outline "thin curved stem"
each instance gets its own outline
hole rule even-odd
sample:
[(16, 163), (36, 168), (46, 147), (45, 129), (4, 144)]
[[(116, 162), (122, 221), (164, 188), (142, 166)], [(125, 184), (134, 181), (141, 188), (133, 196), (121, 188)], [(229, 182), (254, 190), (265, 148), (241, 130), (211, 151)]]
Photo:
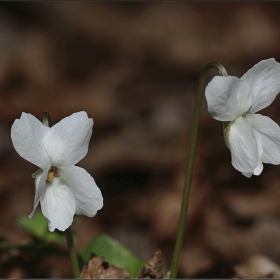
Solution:
[(75, 278), (80, 278), (80, 272), (77, 255), (74, 245), (73, 235), (71, 229), (71, 227), (70, 227), (65, 230), (65, 233), (67, 241), (69, 252), (72, 264), (72, 266)]
[(51, 125), (50, 114), (46, 112), (43, 112), (43, 121), (42, 121), (44, 125), (48, 126), (49, 128)]
[[(70, 225), (65, 231), (65, 234), (67, 241), (68, 248), (72, 264), (73, 271), (75, 278), (80, 278), (80, 272), (77, 255), (74, 244), (73, 236)], [(50, 114), (46, 112), (43, 112), (43, 124), (49, 127), (51, 122), (50, 119)]]
[(219, 74), (224, 76), (228, 76), (228, 75), (224, 67), (220, 64), (215, 62), (211, 62), (204, 66), (200, 74), (198, 91), (195, 105), (194, 116), (191, 133), (190, 145), (188, 158), (185, 178), (184, 189), (182, 198), (182, 202), (178, 228), (176, 240), (171, 265), (170, 274), (170, 278), (176, 278), (180, 259), (181, 249), (182, 249), (184, 233), (188, 210), (189, 198), (193, 172), (195, 155), (196, 146), (198, 131), (200, 114), (202, 101), (204, 93), (205, 86), (206, 80), (207, 75), (210, 69), (215, 68), (218, 70)]

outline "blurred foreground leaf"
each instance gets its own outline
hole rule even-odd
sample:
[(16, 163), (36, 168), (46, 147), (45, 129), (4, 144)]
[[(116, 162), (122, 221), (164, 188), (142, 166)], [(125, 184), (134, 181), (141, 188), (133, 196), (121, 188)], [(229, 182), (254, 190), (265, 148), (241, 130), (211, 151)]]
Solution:
[(41, 212), (35, 212), (34, 216), (30, 220), (28, 217), (24, 216), (20, 217), (17, 222), (18, 225), (25, 230), (35, 237), (39, 239), (43, 240), (46, 242), (65, 242), (65, 237), (62, 231), (62, 235), (59, 231), (50, 232), (48, 229), (48, 221), (43, 215)]
[[(61, 248), (54, 243), (48, 243), (40, 239), (34, 239), (31, 243), (27, 244), (14, 244), (11, 242), (4, 240), (0, 240), (0, 250), (1, 254), (0, 269), (1, 278), (18, 278), (18, 276), (14, 277), (15, 276), (9, 277), (11, 272), (15, 270), (20, 271), (24, 274), (24, 278), (45, 278), (48, 271), (48, 269), (45, 269), (45, 263), (46, 259), (52, 256), (59, 256), (63, 258), (68, 258), (69, 254), (67, 250)], [(41, 267), (38, 269), (36, 268)]]
[(145, 262), (145, 261), (138, 258), (123, 245), (114, 239), (109, 236), (105, 234), (102, 234), (92, 239), (85, 249), (80, 253), (80, 255), (84, 263), (88, 262), (93, 254), (99, 257), (105, 258), (108, 263), (129, 271), (130, 273), (130, 278), (136, 278), (138, 272)]

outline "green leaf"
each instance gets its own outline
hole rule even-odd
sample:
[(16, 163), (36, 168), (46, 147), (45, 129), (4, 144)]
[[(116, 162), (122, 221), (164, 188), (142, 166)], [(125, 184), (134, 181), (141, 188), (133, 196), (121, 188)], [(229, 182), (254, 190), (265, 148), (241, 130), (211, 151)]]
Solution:
[(96, 256), (105, 258), (108, 263), (129, 271), (130, 273), (130, 278), (136, 278), (138, 272), (142, 266), (146, 262), (138, 258), (123, 245), (114, 239), (109, 236), (105, 234), (101, 234), (96, 237), (92, 239), (85, 249), (80, 253), (80, 255), (84, 263), (87, 263), (90, 259), (92, 254), (95, 254)]
[(49, 243), (54, 242), (60, 242), (65, 241), (65, 238), (63, 234), (59, 233), (59, 231), (50, 232), (48, 229), (48, 222), (41, 212), (35, 212), (34, 216), (30, 220), (27, 216), (22, 216), (17, 220), (17, 224), (22, 228), (28, 232), (35, 237)]

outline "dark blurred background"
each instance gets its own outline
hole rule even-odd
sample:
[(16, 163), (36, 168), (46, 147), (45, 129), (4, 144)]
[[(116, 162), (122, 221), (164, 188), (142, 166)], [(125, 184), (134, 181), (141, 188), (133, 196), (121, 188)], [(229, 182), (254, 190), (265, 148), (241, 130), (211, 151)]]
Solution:
[[(77, 236), (76, 246), (79, 251), (97, 234), (105, 232), (120, 241), (138, 256), (147, 260), (158, 247), (162, 249), (166, 271), (170, 265), (178, 221), (194, 105), (200, 72), (204, 65), (211, 61), (222, 62), (230, 75), (240, 77), (255, 64), (261, 60), (273, 57), (280, 62), (280, 2), (274, 2), (197, 2), (0, 2), (0, 235), (1, 239), (21, 244), (29, 240), (28, 234), (16, 226), (15, 222), (20, 215), (29, 215), (33, 207), (34, 191), (31, 175), (35, 170), (35, 166), (21, 158), (14, 149), (10, 137), (11, 124), (24, 112), (31, 113), (40, 120), (44, 111), (50, 113), (53, 124), (72, 113), (83, 110), (94, 120), (95, 124), (88, 154), (78, 165), (85, 168), (95, 179), (104, 196), (104, 208), (93, 218), (80, 216), (74, 224), (73, 229)], [(178, 277), (231, 277), (235, 275), (234, 266), (245, 261), (259, 252), (280, 265), (280, 193), (279, 166), (266, 165), (261, 175), (247, 179), (231, 165), (230, 154), (219, 131), (219, 124), (209, 115), (205, 100), (202, 110), (186, 235)], [(72, 277), (71, 265), (68, 258), (52, 256), (40, 264), (41, 277)], [(35, 269), (26, 269), (23, 264), (16, 262), (2, 270), (0, 277), (36, 277)], [(280, 124), (280, 97), (262, 112)], [(209, 75), (208, 81), (217, 73), (213, 69)]]

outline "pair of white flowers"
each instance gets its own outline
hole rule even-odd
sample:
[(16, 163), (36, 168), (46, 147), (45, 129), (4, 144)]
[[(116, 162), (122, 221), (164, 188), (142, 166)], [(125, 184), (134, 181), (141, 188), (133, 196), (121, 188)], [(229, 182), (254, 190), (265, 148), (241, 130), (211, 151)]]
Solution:
[[(20, 119), (15, 120), (11, 130), (11, 135), (14, 146), (19, 155), (40, 168), (41, 172), (36, 173), (35, 183), (36, 189), (33, 210), (29, 217), (33, 215), (40, 201), (43, 214), (49, 221), (49, 230), (52, 231), (56, 228), (63, 231), (72, 224), (74, 214), (83, 214), (91, 217), (95, 215), (97, 211), (103, 207), (103, 199), (100, 191), (91, 175), (82, 168), (75, 166), (87, 153), (93, 125), (93, 120), (89, 118), (85, 112), (79, 112), (71, 115), (50, 128), (46, 126), (33, 116), (29, 114), (23, 113)], [(220, 76), (214, 77), (207, 87), (205, 93), (210, 114), (217, 120), (224, 123), (224, 135), (226, 143), (231, 152), (233, 166), (247, 177), (260, 174), (263, 169), (263, 163), (280, 164), (280, 127), (269, 118), (255, 113), (271, 104), (280, 90), (280, 64), (273, 59), (266, 59), (257, 64), (240, 78), (230, 76), (226, 77)]]
[(235, 168), (248, 178), (253, 175), (259, 175), (263, 169), (263, 163), (268, 163), (276, 165), (280, 164), (280, 129), (278, 125), (268, 117), (255, 113), (268, 106), (273, 102), (280, 90), (280, 64), (272, 58), (260, 62), (244, 74), (240, 79), (232, 76), (225, 77), (219, 76), (214, 77), (211, 82), (207, 85), (205, 93), (210, 114), (217, 120), (223, 122), (224, 128), (224, 136), (226, 144), (231, 152), (232, 163)]
[(61, 120), (61, 121), (50, 128), (45, 125), (37, 119), (31, 114), (22, 113), (21, 118), (16, 120), (13, 124), (11, 130), (11, 136), (14, 147), (21, 157), (41, 168), (41, 172), (36, 172), (35, 185), (36, 186), (34, 204), (34, 208), (32, 212), (29, 216), (31, 219), (40, 201), (43, 214), (49, 221), (49, 230), (52, 231), (56, 228), (62, 231), (66, 230), (72, 223), (74, 214), (81, 214), (93, 217), (99, 209), (103, 208), (103, 198), (100, 190), (91, 176), (86, 170), (75, 165), (87, 154), (93, 126), (93, 119), (89, 119), (86, 112), (78, 112)]

